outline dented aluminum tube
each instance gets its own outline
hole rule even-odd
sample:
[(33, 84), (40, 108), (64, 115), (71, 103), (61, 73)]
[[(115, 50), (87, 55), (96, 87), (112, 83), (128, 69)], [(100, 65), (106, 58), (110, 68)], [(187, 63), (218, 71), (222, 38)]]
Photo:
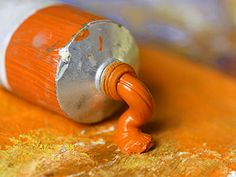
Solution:
[[(92, 123), (97, 122), (109, 116), (120, 107), (120, 103), (112, 100), (101, 93), (97, 87), (99, 80), (99, 73), (104, 66), (104, 64), (114, 59), (116, 59), (129, 64), (137, 71), (138, 67), (138, 49), (134, 39), (128, 30), (124, 27), (109, 20), (98, 20), (86, 24), (78, 33), (74, 35), (70, 42), (58, 52), (61, 58), (57, 68), (56, 79), (56, 89), (58, 101), (63, 112), (76, 121), (84, 123)], [(78, 41), (76, 39), (84, 30), (88, 30), (89, 34), (87, 37)]]

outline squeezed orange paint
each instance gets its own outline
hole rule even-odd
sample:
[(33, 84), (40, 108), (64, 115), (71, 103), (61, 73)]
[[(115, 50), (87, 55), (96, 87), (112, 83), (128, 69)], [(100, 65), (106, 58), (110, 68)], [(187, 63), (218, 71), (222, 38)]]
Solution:
[(124, 113), (123, 113), (118, 122), (115, 137), (115, 141), (121, 150), (121, 151), (129, 154), (132, 153), (140, 153), (148, 151), (153, 145), (151, 136), (140, 131), (138, 128), (148, 121), (152, 115), (153, 107), (152, 97), (146, 87), (136, 78), (129, 74), (124, 74), (120, 79), (117, 85), (117, 91), (121, 98), (129, 105), (129, 109)]
[[(8, 80), (11, 87), (12, 91), (20, 96), (25, 98), (30, 101), (41, 105), (59, 113), (63, 114), (56, 97), (55, 78), (57, 67), (60, 58), (58, 53), (60, 48), (64, 47), (79, 30), (84, 27), (84, 25), (92, 21), (101, 19), (101, 18), (83, 11), (77, 8), (65, 5), (56, 5), (40, 10), (24, 21), (16, 31), (12, 37), (6, 52), (6, 68)], [(81, 40), (88, 35), (88, 31), (84, 31), (76, 40)]]
[(117, 144), (121, 151), (127, 154), (147, 152), (153, 145), (151, 136), (140, 131), (139, 127), (146, 123), (152, 115), (153, 109), (153, 101), (152, 97), (150, 93), (143, 83), (136, 78), (134, 70), (128, 65), (124, 63), (120, 62), (114, 62), (105, 70), (105, 74), (103, 80), (103, 91), (109, 96), (116, 100), (121, 99), (127, 103), (129, 107), (127, 111), (123, 113), (119, 119), (117, 126), (116, 131), (114, 138), (115, 143)]

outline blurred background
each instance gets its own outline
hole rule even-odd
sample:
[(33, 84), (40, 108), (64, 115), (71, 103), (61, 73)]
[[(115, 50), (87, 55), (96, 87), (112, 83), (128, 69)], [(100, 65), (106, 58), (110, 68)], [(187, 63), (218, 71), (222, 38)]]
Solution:
[(236, 1), (234, 0), (150, 0), (121, 0), (117, 1), (107, 0), (61, 0), (64, 2), (78, 6), (95, 13), (109, 18), (127, 27), (135, 36), (138, 41), (155, 43), (169, 49), (171, 51), (180, 53), (187, 56), (191, 60), (205, 64), (236, 77)]

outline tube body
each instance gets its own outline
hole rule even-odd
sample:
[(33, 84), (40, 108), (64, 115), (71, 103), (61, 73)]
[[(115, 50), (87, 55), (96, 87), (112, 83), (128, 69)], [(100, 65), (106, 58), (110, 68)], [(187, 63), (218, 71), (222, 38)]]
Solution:
[(0, 25), (0, 82), (2, 86), (20, 96), (32, 102), (36, 103), (60, 114), (65, 115), (79, 122), (90, 123), (99, 121), (109, 116), (119, 107), (119, 103), (113, 101), (101, 93), (96, 86), (96, 74), (101, 71), (105, 63), (114, 58), (131, 65), (137, 70), (138, 60), (138, 51), (137, 46), (132, 36), (126, 28), (109, 20), (89, 13), (77, 8), (62, 4), (54, 0), (40, 1), (23, 0), (21, 1), (13, 0), (9, 2), (0, 2), (0, 23), (5, 25)]

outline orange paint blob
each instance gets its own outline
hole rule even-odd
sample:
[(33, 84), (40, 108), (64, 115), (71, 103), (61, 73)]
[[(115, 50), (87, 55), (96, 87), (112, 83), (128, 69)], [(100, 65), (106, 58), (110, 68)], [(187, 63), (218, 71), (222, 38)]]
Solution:
[(133, 69), (128, 65), (124, 63), (120, 62), (115, 62), (106, 68), (102, 84), (103, 90), (106, 94), (114, 99), (122, 99), (127, 103), (129, 107), (127, 111), (122, 114), (118, 122), (116, 132), (114, 138), (115, 142), (123, 153), (129, 154), (136, 153), (140, 153), (148, 151), (153, 145), (151, 136), (140, 131), (139, 127), (146, 123), (152, 115), (153, 107), (153, 101), (152, 97), (150, 93), (143, 83), (136, 78)]

